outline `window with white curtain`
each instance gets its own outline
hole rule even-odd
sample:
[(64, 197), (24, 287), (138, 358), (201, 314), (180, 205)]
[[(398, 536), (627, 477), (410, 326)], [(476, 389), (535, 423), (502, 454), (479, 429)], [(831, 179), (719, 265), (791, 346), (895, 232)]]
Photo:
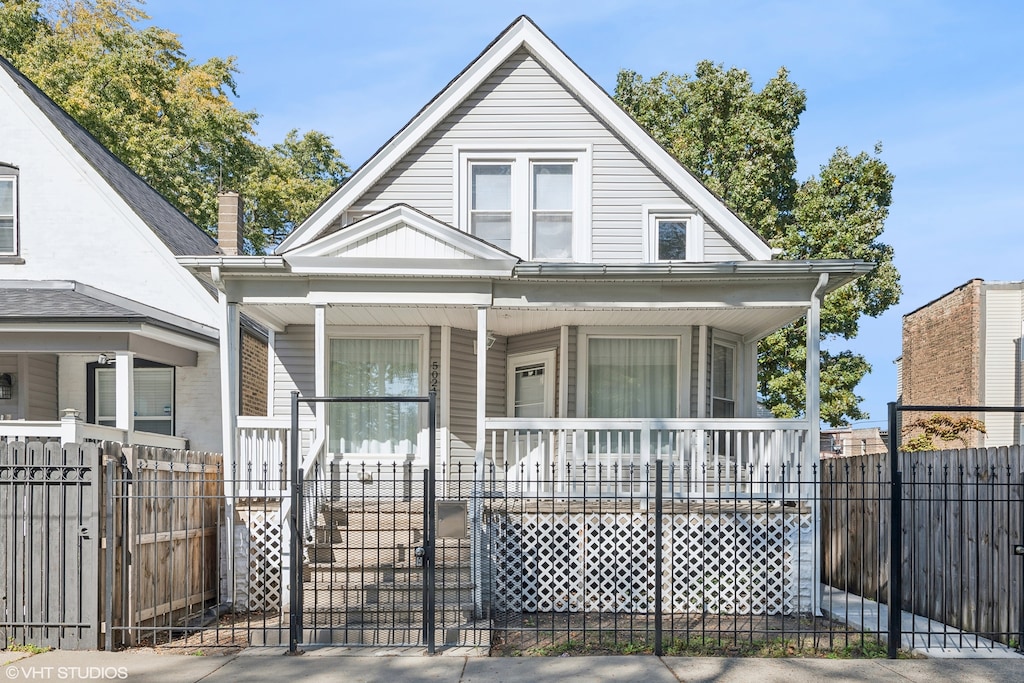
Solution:
[[(174, 403), (174, 369), (170, 367), (136, 367), (133, 372), (134, 382), (134, 398), (135, 430), (159, 434), (173, 435)], [(95, 406), (96, 424), (112, 426), (116, 426), (116, 370), (112, 368), (97, 368), (95, 376)]]
[[(328, 392), (334, 396), (415, 396), (420, 394), (420, 340), (412, 338), (337, 338), (330, 341), (330, 352)], [(419, 403), (352, 403), (331, 405), (328, 413), (329, 429), (329, 450), (336, 453), (385, 454), (403, 455), (414, 452), (419, 428)]]
[(592, 417), (621, 418), (669, 418), (678, 416), (678, 340), (666, 338), (616, 338), (588, 337), (587, 416)]

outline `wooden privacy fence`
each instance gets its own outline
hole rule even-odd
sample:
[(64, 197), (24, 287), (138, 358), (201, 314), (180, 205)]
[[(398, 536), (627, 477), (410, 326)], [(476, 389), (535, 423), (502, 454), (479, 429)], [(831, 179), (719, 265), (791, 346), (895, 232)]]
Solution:
[(60, 444), (54, 442), (0, 443), (0, 634), (4, 644), (31, 644), (69, 649), (90, 649), (122, 644), (121, 634), (138, 632), (138, 627), (169, 625), (202, 611), (217, 599), (218, 531), (223, 502), (220, 454), (125, 446), (116, 443)]
[[(1019, 445), (1007, 447), (899, 454), (902, 477), (902, 519), (898, 531), (902, 537), (902, 589), (903, 609), (952, 627), (1001, 642), (1019, 646), (1024, 595), (1024, 558), (1014, 552), (1016, 546), (1024, 545), (1024, 453)], [(838, 589), (884, 603), (889, 602), (890, 468), (885, 454), (822, 460), (823, 581)]]

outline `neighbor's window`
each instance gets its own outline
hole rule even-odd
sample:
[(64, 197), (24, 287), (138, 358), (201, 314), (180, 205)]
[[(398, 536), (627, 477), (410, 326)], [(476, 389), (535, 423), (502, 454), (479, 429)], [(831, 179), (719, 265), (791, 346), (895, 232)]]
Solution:
[(17, 210), (17, 177), (12, 168), (0, 164), (0, 255), (16, 255), (18, 251)]
[[(337, 338), (330, 342), (329, 393), (334, 396), (415, 396), (420, 394), (420, 339), (352, 338)], [(332, 405), (329, 412), (329, 449), (335, 453), (388, 454), (408, 454), (414, 452), (420, 421), (418, 403), (350, 403)]]
[[(135, 430), (145, 432), (170, 435), (174, 434), (174, 367), (136, 367), (133, 372), (134, 382), (134, 392)], [(96, 369), (95, 382), (95, 408), (96, 424), (112, 426), (116, 426), (116, 369), (103, 367)]]

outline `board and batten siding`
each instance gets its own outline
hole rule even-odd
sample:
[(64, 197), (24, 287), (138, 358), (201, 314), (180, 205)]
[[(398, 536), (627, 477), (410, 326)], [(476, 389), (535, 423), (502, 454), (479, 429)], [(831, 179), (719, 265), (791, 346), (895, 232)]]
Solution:
[[(992, 406), (1010, 406), (1019, 405), (1022, 398), (1021, 351), (1022, 320), (1024, 320), (1024, 290), (1019, 286), (1002, 286), (996, 284), (984, 286), (984, 322), (982, 328), (983, 370), (984, 374), (982, 404)], [(1010, 413), (989, 413), (978, 416), (985, 422), (987, 433), (985, 437), (986, 445), (1000, 446), (1019, 443), (1020, 415)]]
[[(526, 50), (520, 50), (499, 67), (487, 80), (346, 211), (349, 221), (400, 203), (407, 203), (439, 220), (460, 227), (455, 189), (454, 158), (455, 148), (527, 149), (531, 146), (592, 147), (592, 260), (598, 262), (643, 262), (644, 205), (690, 207), (683, 197), (648, 165)], [(704, 242), (708, 261), (747, 260), (746, 256), (712, 225), (706, 222)], [(341, 218), (330, 230), (341, 228)]]

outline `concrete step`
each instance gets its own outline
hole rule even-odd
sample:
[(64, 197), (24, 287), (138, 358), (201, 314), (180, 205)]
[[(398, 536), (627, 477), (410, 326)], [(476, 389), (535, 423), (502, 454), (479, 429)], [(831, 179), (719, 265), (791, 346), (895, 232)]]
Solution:
[[(306, 607), (334, 608), (358, 607), (389, 608), (395, 606), (403, 607), (422, 603), (423, 585), (407, 585), (385, 584), (342, 587), (332, 584), (321, 585), (303, 584), (303, 602)], [(473, 600), (475, 590), (471, 584), (454, 586), (437, 586), (434, 592), (436, 605), (459, 604)]]
[[(365, 568), (386, 566), (399, 567), (416, 567), (415, 545), (375, 546), (365, 547), (336, 544), (313, 543), (306, 546), (306, 561), (318, 564), (334, 564), (347, 567)], [(446, 543), (435, 550), (435, 561), (437, 565), (468, 564), (470, 560), (471, 550), (468, 544), (457, 545)]]
[[(416, 626), (423, 623), (424, 611), (420, 603), (403, 605), (394, 605), (341, 607), (336, 605), (305, 606), (303, 613), (303, 626), (366, 626), (370, 625), (386, 627), (397, 626)], [(434, 611), (435, 624), (440, 626), (460, 623), (471, 619), (474, 609), (471, 601), (447, 605), (437, 604)]]
[(377, 528), (317, 526), (313, 529), (314, 542), (318, 544), (341, 544), (357, 547), (371, 548), (401, 545), (408, 547), (419, 545), (424, 537), (422, 524), (410, 527), (398, 527), (394, 525)]

